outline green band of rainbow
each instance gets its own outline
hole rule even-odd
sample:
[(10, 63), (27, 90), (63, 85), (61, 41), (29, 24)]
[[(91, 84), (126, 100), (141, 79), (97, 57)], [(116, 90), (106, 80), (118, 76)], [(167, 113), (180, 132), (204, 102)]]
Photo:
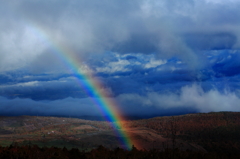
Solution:
[(49, 46), (53, 49), (55, 54), (62, 60), (65, 64), (72, 72), (76, 76), (78, 80), (77, 81), (85, 91), (92, 99), (95, 104), (104, 116), (106, 116), (108, 121), (111, 123), (114, 128), (115, 131), (120, 138), (121, 139), (121, 143), (126, 149), (130, 150), (132, 147), (133, 143), (128, 134), (127, 133), (126, 128), (120, 122), (125, 120), (122, 116), (118, 106), (114, 100), (106, 97), (106, 92), (102, 91), (100, 93), (101, 86), (100, 82), (94, 79), (90, 74), (82, 72), (79, 69), (81, 65), (81, 63), (78, 58), (74, 57), (74, 53), (67, 47), (65, 45), (56, 43), (54, 39), (49, 36), (48, 32), (45, 30), (35, 25), (31, 25), (30, 27), (29, 25), (29, 30), (44, 42), (48, 43)]

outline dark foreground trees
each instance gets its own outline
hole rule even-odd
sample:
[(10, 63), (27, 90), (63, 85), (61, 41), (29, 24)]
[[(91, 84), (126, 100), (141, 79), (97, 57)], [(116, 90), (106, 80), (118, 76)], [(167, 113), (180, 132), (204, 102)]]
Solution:
[(67, 150), (66, 148), (58, 148), (54, 147), (48, 148), (40, 148), (37, 146), (22, 146), (12, 145), (9, 147), (0, 147), (0, 158), (3, 159), (60, 159), (169, 159), (173, 158), (184, 159), (203, 159), (201, 158), (210, 159), (218, 159), (236, 158), (240, 158), (240, 154), (230, 154), (222, 152), (223, 153), (215, 153), (213, 152), (209, 153), (189, 151), (180, 151), (177, 149), (174, 150), (170, 149), (165, 149), (165, 151), (159, 151), (155, 149), (147, 151), (145, 150), (138, 150), (133, 146), (132, 150), (128, 151), (120, 148), (117, 148), (113, 150), (108, 149), (102, 146), (99, 147), (89, 152), (80, 151), (76, 149)]

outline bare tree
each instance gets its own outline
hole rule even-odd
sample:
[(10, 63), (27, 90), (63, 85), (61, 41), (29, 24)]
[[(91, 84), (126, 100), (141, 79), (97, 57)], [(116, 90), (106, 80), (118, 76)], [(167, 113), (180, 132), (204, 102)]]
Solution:
[(174, 159), (175, 157), (175, 151), (176, 139), (177, 131), (178, 127), (176, 118), (173, 116), (172, 117), (170, 123), (170, 132), (172, 143), (172, 158)]
[(175, 147), (176, 141), (177, 128), (177, 124), (175, 116), (174, 118), (173, 116), (170, 122), (170, 131), (172, 143), (172, 148), (174, 151)]

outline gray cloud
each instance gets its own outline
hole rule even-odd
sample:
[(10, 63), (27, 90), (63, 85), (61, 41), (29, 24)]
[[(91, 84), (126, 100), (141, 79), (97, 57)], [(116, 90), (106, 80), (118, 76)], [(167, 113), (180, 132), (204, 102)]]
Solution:
[[(188, 62), (190, 66), (194, 68), (200, 65), (199, 55), (195, 50), (204, 49), (239, 48), (239, 27), (240, 21), (236, 18), (240, 13), (239, 9), (240, 2), (236, 1), (222, 1), (218, 2), (212, 1), (206, 1), (186, 0), (182, 1), (172, 0), (156, 0), (112, 1), (110, 2), (105, 0), (100, 2), (96, 1), (58, 1), (52, 0), (47, 2), (26, 0), (21, 2), (5, 1), (1, 1), (1, 6), (0, 35), (0, 57), (0, 70), (11, 70), (21, 67), (34, 65), (33, 61), (35, 60), (53, 44), (48, 41), (53, 41), (70, 48), (77, 54), (96, 53), (108, 51), (149, 53), (156, 52), (161, 57), (168, 57), (177, 56)], [(44, 39), (39, 31), (39, 27), (48, 37), (48, 40)], [(38, 28), (36, 33), (31, 29)], [(207, 38), (209, 43), (204, 42)], [(35, 67), (42, 67), (38, 65)]]

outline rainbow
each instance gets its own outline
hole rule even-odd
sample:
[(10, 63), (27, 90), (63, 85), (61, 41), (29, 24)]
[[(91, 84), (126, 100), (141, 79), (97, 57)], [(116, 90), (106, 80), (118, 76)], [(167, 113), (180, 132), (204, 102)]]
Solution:
[(112, 99), (111, 98), (107, 98), (106, 92), (102, 91), (100, 92), (102, 84), (98, 80), (94, 79), (91, 73), (82, 71), (80, 68), (81, 68), (81, 63), (80, 59), (75, 56), (73, 51), (68, 47), (63, 44), (57, 43), (55, 39), (50, 36), (51, 34), (47, 32), (47, 30), (40, 27), (36, 25), (31, 25), (29, 26), (28, 27), (29, 31), (36, 36), (40, 40), (45, 43), (52, 48), (55, 55), (63, 62), (64, 62), (68, 69), (77, 77), (77, 81), (78, 83), (85, 91), (91, 98), (94, 103), (104, 116), (106, 116), (107, 121), (110, 122), (116, 133), (120, 138), (121, 143), (126, 149), (130, 150), (134, 144), (126, 130), (128, 129), (124, 127), (122, 120), (123, 121), (125, 120), (121, 114), (121, 111), (118, 109), (119, 107), (116, 102)]

